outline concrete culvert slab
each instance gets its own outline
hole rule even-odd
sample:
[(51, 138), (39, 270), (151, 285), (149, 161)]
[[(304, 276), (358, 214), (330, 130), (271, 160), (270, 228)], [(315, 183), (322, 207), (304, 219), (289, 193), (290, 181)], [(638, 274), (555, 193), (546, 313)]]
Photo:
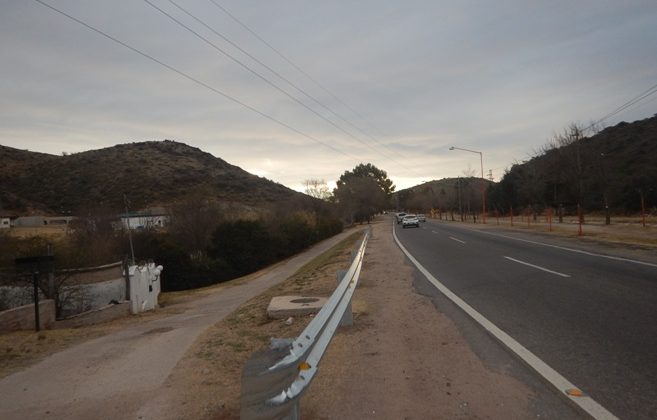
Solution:
[(276, 296), (271, 299), (267, 309), (267, 314), (269, 318), (278, 319), (286, 319), (290, 317), (309, 315), (310, 314), (319, 312), (328, 298), (320, 297), (286, 296)]
[(299, 299), (294, 299), (290, 301), (293, 303), (298, 303), (302, 304), (313, 303), (319, 301), (319, 298), (301, 298)]

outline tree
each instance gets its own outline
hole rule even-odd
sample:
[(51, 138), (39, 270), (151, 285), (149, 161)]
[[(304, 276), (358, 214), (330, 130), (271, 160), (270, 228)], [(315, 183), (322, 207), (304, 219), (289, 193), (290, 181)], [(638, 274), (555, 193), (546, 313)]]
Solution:
[(472, 168), (469, 164), (467, 168), (462, 170), (463, 176), (466, 178), (473, 178), (476, 176), (476, 172), (475, 169)]
[(211, 257), (224, 263), (231, 268), (234, 274), (238, 276), (255, 271), (271, 263), (274, 259), (272, 242), (274, 239), (263, 222), (256, 220), (237, 220), (223, 222), (216, 228), (212, 235), (212, 242), (208, 252)]
[(391, 180), (388, 177), (386, 171), (381, 170), (370, 163), (366, 164), (361, 163), (355, 167), (352, 171), (345, 171), (337, 182), (337, 187), (339, 188), (341, 184), (345, 183), (351, 178), (370, 178), (374, 179), (381, 190), (382, 190), (388, 199), (394, 191), (395, 187)]
[(305, 194), (318, 199), (326, 201), (329, 201), (332, 195), (326, 182), (324, 179), (319, 179), (309, 178), (311, 179), (304, 180), (302, 184), (304, 186), (304, 190)]
[(345, 171), (337, 182), (337, 186), (334, 190), (334, 196), (336, 201), (341, 208), (344, 216), (350, 221), (354, 221), (361, 222), (370, 220), (372, 216), (389, 206), (391, 195), (395, 188), (392, 182), (387, 176), (386, 172), (377, 168), (373, 164), (360, 164), (351, 171)]
[(223, 214), (218, 204), (205, 195), (197, 193), (191, 195), (184, 200), (175, 204), (170, 207), (170, 222), (169, 231), (178, 244), (190, 254), (199, 257), (203, 254), (211, 242), (212, 233), (220, 223), (224, 220)]

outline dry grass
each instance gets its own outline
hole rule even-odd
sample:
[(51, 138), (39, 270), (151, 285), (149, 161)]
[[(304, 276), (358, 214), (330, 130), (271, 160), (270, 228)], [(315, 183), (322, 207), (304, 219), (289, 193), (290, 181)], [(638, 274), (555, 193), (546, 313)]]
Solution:
[[(652, 248), (657, 246), (657, 216), (646, 216), (646, 224), (645, 228), (641, 217), (612, 217), (610, 225), (605, 225), (605, 216), (593, 215), (587, 215), (582, 226), (582, 238), (608, 243), (634, 245)], [(572, 216), (564, 217), (563, 223), (558, 223), (557, 218), (552, 219), (551, 228), (546, 216), (541, 215), (536, 221), (525, 216), (514, 216), (512, 225), (509, 217), (499, 218), (492, 217), (486, 220), (489, 227), (498, 226), (520, 230), (532, 231), (573, 238), (580, 237), (578, 233), (579, 229), (577, 218)]]
[(348, 267), (350, 254), (356, 241), (362, 237), (362, 231), (353, 234), (334, 247), (300, 269), (295, 275), (264, 293), (251, 299), (226, 318), (207, 330), (196, 342), (168, 379), (169, 385), (185, 392), (176, 395), (181, 406), (186, 407), (182, 416), (189, 419), (210, 418), (239, 418), (239, 398), (241, 373), (244, 365), (252, 353), (268, 345), (271, 338), (289, 338), (298, 336), (312, 317), (297, 318), (289, 327), (283, 320), (270, 320), (266, 314), (266, 309), (272, 297), (282, 295), (329, 296), (336, 287), (336, 271)]
[(7, 230), (8, 235), (18, 238), (44, 237), (52, 239), (56, 239), (65, 238), (68, 234), (70, 232), (68, 226), (64, 225), (50, 225), (52, 226), (29, 227), (13, 227)]
[(0, 335), (0, 379), (34, 364), (46, 357), (79, 343), (103, 336), (111, 332), (129, 325), (167, 314), (163, 311), (158, 313), (150, 312), (118, 319), (107, 323), (85, 327), (60, 329), (44, 330), (40, 332), (28, 331), (18, 331)]
[(227, 283), (189, 291), (161, 293), (159, 299), (160, 309), (117, 319), (109, 322), (85, 327), (44, 330), (38, 333), (31, 331), (22, 331), (0, 334), (0, 379), (36, 363), (46, 357), (79, 343), (102, 336), (130, 325), (147, 321), (184, 311), (184, 303), (196, 298), (215, 292), (228, 285)]
[[(175, 386), (186, 391), (179, 398), (203, 402), (213, 401), (212, 406), (186, 405), (189, 418), (211, 417), (212, 418), (238, 418), (239, 385), (242, 366), (253, 352), (268, 344), (270, 337), (292, 337), (298, 335), (311, 318), (298, 319), (290, 326), (279, 320), (269, 320), (266, 315), (266, 308), (272, 296), (286, 294), (297, 294), (327, 296), (331, 294), (336, 284), (335, 272), (348, 265), (349, 256), (356, 240), (362, 237), (362, 232), (356, 232), (303, 267), (289, 279), (247, 302), (231, 315), (208, 330), (201, 336), (176, 368), (169, 381), (182, 382), (183, 386)], [(79, 343), (99, 337), (133, 324), (148, 321), (185, 310), (185, 303), (249, 280), (253, 276), (246, 276), (236, 280), (200, 289), (177, 292), (162, 293), (159, 299), (160, 309), (98, 325), (78, 328), (47, 330), (37, 333), (30, 331), (16, 332), (0, 335), (0, 379), (36, 363), (46, 357)]]

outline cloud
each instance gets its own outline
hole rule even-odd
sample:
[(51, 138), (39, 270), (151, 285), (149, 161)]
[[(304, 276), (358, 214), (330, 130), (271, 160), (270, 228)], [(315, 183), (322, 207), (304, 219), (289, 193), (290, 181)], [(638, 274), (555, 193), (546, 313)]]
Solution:
[[(247, 71), (143, 3), (124, 0), (104, 3), (69, 0), (51, 4), (201, 81), (294, 128), (285, 127), (128, 50), (34, 2), (8, 2), (0, 16), (0, 50), (3, 55), (0, 84), (0, 144), (51, 153), (72, 152), (109, 146), (126, 141), (173, 139), (196, 146), (241, 167), (298, 189), (304, 178), (323, 178), (331, 182), (359, 163), (370, 162), (387, 171), (400, 189), (428, 179), (457, 176), (475, 157), (447, 151), (451, 144), (484, 152), (485, 171), (493, 168), (498, 180), (504, 167), (527, 157), (553, 133), (573, 121), (588, 122), (605, 114), (656, 82), (657, 46), (653, 38), (657, 9), (653, 1), (547, 2), (503, 1), (492, 3), (469, 1), (446, 3), (419, 1), (401, 2), (383, 1), (301, 3), (296, 1), (262, 2), (225, 1), (221, 3), (331, 91), (315, 85), (206, 0), (178, 2), (290, 80), (340, 116), (316, 104), (166, 2), (155, 3), (268, 78), (324, 117), (319, 117)], [(635, 107), (607, 123), (643, 118), (655, 113), (654, 103)]]

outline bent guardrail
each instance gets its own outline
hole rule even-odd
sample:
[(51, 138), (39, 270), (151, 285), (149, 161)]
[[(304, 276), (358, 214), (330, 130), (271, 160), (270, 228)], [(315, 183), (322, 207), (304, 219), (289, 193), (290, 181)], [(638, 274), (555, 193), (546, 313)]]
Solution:
[(367, 230), (357, 251), (352, 254), (352, 263), (347, 271), (338, 272), (338, 286), (322, 308), (296, 339), (292, 340), (279, 339), (273, 341), (270, 349), (256, 354), (247, 362), (242, 375), (242, 384), (240, 418), (249, 420), (280, 419), (298, 419), (299, 413), (298, 407), (300, 398), (318, 371), (318, 365), (337, 328), (342, 325), (352, 325), (351, 300), (358, 282), (368, 238), (371, 233)]

